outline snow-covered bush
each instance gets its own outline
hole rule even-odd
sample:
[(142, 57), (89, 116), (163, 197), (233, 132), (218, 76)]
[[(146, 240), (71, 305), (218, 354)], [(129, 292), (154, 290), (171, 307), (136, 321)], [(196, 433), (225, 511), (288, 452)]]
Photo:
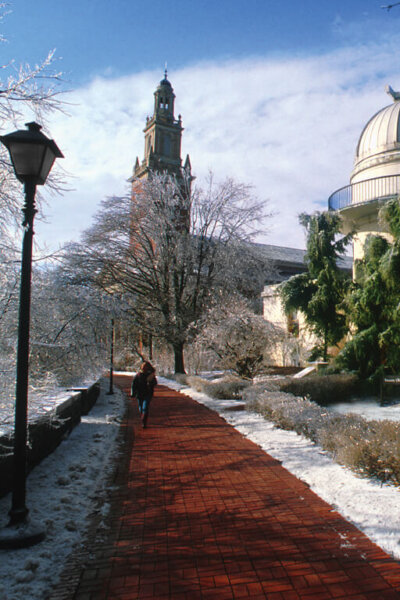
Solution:
[(210, 310), (205, 319), (203, 327), (196, 342), (214, 354), (218, 368), (232, 371), (240, 377), (251, 380), (258, 375), (266, 372), (277, 343), (281, 336), (281, 331), (252, 310), (249, 302), (244, 299), (233, 294), (228, 303), (222, 303)]
[(213, 381), (207, 381), (204, 383), (203, 390), (207, 395), (217, 399), (224, 399), (241, 398), (243, 390), (252, 384), (250, 382), (233, 376), (229, 376)]
[(228, 374), (227, 376), (210, 381), (198, 376), (187, 376), (186, 381), (189, 386), (194, 388), (197, 392), (202, 392), (211, 397), (217, 399), (226, 399), (241, 398), (243, 390), (252, 384), (250, 382)]
[(338, 462), (365, 476), (375, 477), (381, 481), (394, 483), (400, 486), (400, 423), (388, 421), (367, 421), (361, 417), (352, 414), (344, 415), (333, 413), (306, 398), (300, 398), (284, 392), (266, 390), (264, 385), (248, 387), (243, 393), (247, 408), (259, 413), (282, 429), (291, 430), (310, 439), (332, 454)]
[(62, 267), (55, 269), (49, 267), (35, 271), (32, 299), (31, 348), (30, 369), (32, 382), (38, 383), (46, 379), (51, 374), (61, 386), (77, 385), (85, 380), (96, 380), (101, 374), (108, 362), (111, 327), (111, 310), (106, 298), (91, 287), (66, 285)]
[(328, 425), (322, 429), (319, 436), (322, 447), (331, 452), (339, 462), (346, 465), (360, 473), (377, 478), (382, 481), (390, 481), (400, 486), (400, 423), (391, 421), (366, 421), (356, 415), (349, 415), (340, 421), (340, 428), (336, 427), (334, 423)]
[(318, 375), (297, 379), (290, 377), (283, 379), (279, 386), (282, 391), (291, 393), (297, 396), (307, 397), (320, 404), (328, 404), (332, 402), (336, 402), (339, 398), (342, 400), (349, 397), (355, 393), (358, 381), (358, 377), (353, 374), (330, 374), (328, 375)]
[(194, 389), (199, 392), (204, 392), (204, 386), (207, 382), (208, 381), (198, 376), (187, 376), (187, 384)]
[(179, 383), (183, 385), (187, 385), (187, 375), (183, 374), (176, 374), (174, 377), (175, 380)]
[(11, 246), (2, 240), (0, 244), (0, 356), (0, 386), (1, 392), (0, 405), (9, 398), (14, 395), (15, 381), (15, 366), (17, 330), (17, 318), (19, 289), (18, 254)]
[(329, 412), (307, 398), (303, 398), (297, 397), (289, 393), (279, 392), (262, 391), (262, 386), (259, 386), (258, 390), (245, 390), (243, 393), (243, 398), (247, 403), (248, 408), (259, 412), (283, 429), (296, 431), (299, 434), (304, 435), (315, 442), (319, 442), (319, 432), (329, 421), (337, 419), (337, 415)]

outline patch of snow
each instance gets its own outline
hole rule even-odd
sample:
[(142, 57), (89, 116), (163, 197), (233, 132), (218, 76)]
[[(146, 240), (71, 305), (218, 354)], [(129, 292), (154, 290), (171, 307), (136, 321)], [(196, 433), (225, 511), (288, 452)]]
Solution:
[[(88, 517), (94, 508), (93, 500), (105, 495), (107, 475), (113, 463), (112, 458), (116, 448), (116, 440), (125, 408), (125, 400), (121, 391), (116, 388), (113, 396), (107, 396), (108, 380), (102, 380), (100, 396), (88, 416), (83, 416), (81, 422), (53, 453), (39, 464), (27, 478), (27, 505), (33, 522), (46, 528), (46, 537), (44, 541), (30, 548), (15, 550), (0, 550), (0, 600), (43, 600), (62, 572), (66, 559), (74, 547), (80, 543), (88, 523)], [(8, 523), (8, 512), (11, 506), (11, 494), (0, 500), (0, 528)], [(101, 516), (106, 516), (110, 506), (105, 502), (101, 508)]]
[[(94, 381), (100, 378), (100, 374), (91, 380), (82, 381), (78, 387), (72, 387), (68, 388), (51, 385), (45, 388), (36, 388), (30, 384), (29, 391), (29, 401), (28, 422), (34, 421), (39, 417), (49, 412), (55, 411), (57, 406), (72, 397), (80, 390), (84, 390), (90, 387)], [(0, 397), (0, 435), (8, 434), (14, 427), (15, 396), (7, 397)]]
[[(110, 507), (106, 500), (106, 477), (112, 465), (120, 422), (125, 409), (124, 395), (116, 387), (114, 396), (107, 396), (108, 380), (103, 380), (101, 394), (95, 406), (57, 450), (32, 471), (27, 480), (27, 505), (33, 520), (47, 528), (47, 538), (36, 546), (21, 550), (0, 551), (0, 600), (44, 600), (61, 573), (68, 555), (81, 543), (96, 499), (103, 496), (104, 501), (99, 510), (102, 517), (106, 517)], [(179, 390), (214, 410), (239, 431), (277, 459), (297, 477), (307, 482), (313, 490), (385, 550), (400, 560), (400, 494), (397, 488), (359, 477), (334, 462), (328, 454), (305, 438), (293, 432), (280, 430), (257, 414), (244, 411), (228, 411), (237, 404), (237, 400), (216, 400), (176, 382), (158, 377), (159, 382), (175, 390)], [(7, 514), (12, 501), (8, 496), (0, 500), (0, 527), (7, 523)], [(343, 548), (349, 544), (343, 537)]]
[(135, 372), (131, 371), (113, 371), (114, 375), (121, 375), (134, 376), (135, 374)]
[(342, 414), (355, 414), (361, 416), (367, 420), (383, 420), (400, 421), (400, 403), (395, 403), (382, 406), (377, 398), (372, 397), (368, 398), (364, 398), (361, 400), (356, 399), (349, 402), (336, 403), (327, 407), (330, 410)]

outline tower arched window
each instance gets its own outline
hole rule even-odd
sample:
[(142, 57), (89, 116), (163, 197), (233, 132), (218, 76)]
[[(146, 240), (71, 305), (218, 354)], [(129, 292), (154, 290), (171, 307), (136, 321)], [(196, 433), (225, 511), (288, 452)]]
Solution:
[(159, 107), (162, 109), (168, 110), (169, 106), (169, 102), (168, 98), (164, 97), (160, 97)]

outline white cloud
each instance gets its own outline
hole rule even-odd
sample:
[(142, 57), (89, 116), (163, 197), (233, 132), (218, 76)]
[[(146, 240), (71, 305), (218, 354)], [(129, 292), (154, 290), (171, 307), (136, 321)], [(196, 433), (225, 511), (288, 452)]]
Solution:
[[(238, 180), (252, 183), (257, 197), (270, 199), (270, 209), (278, 213), (267, 225), (271, 229), (264, 241), (291, 246), (304, 246), (304, 235), (296, 219), (299, 213), (326, 208), (328, 196), (336, 189), (348, 183), (356, 144), (364, 124), (378, 110), (391, 102), (383, 90), (385, 83), (400, 87), (400, 77), (393, 64), (393, 56), (397, 51), (398, 39), (393, 38), (389, 43), (377, 45), (362, 45), (341, 49), (321, 56), (284, 58), (258, 58), (220, 63), (201, 63), (170, 73), (169, 77), (176, 93), (176, 116), (181, 112), (184, 126), (182, 158), (188, 153), (199, 185), (211, 168), (218, 178), (233, 176)], [(72, 182), (77, 190), (51, 202), (48, 212), (50, 224), (37, 226), (38, 234), (52, 244), (76, 238), (79, 231), (90, 225), (90, 218), (103, 196), (124, 193), (137, 155), (142, 159), (144, 150), (143, 131), (146, 116), (153, 112), (153, 93), (163, 74), (152, 71), (115, 79), (99, 77), (89, 85), (69, 95), (71, 117), (56, 115), (50, 125), (51, 133), (65, 155), (64, 165), (77, 179)]]

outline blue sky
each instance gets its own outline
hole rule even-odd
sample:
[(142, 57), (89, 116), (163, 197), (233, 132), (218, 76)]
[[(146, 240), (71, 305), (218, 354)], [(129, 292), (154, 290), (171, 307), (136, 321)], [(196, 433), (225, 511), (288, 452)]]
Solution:
[(205, 60), (221, 60), (270, 55), (293, 54), (300, 55), (323, 52), (376, 34), (377, 29), (395, 30), (400, 14), (400, 10), (395, 8), (389, 14), (380, 8), (384, 0), (171, 0), (153, 0), (149, 2), (134, 0), (34, 0), (15, 0), (11, 5), (12, 12), (6, 19), (4, 33), (9, 42), (4, 55), (22, 61), (38, 61), (54, 48), (62, 59), (60, 66), (73, 87), (86, 83), (94, 76), (119, 76), (150, 69), (161, 69), (167, 60), (172, 70)]
[(66, 115), (55, 115), (48, 123), (50, 132), (66, 156), (64, 164), (72, 176), (72, 189), (61, 201), (50, 197), (45, 211), (49, 223), (39, 225), (38, 234), (46, 238), (51, 246), (76, 237), (89, 224), (102, 196), (124, 193), (136, 156), (143, 157), (143, 128), (146, 116), (152, 112), (153, 93), (163, 74), (165, 61), (176, 96), (176, 112), (183, 116), (183, 158), (188, 152), (200, 186), (210, 168), (221, 179), (228, 175), (254, 185), (254, 194), (267, 200), (275, 216), (266, 222), (264, 242), (303, 247), (304, 235), (297, 221), (298, 212), (325, 209), (328, 195), (348, 182), (357, 140), (366, 121), (378, 110), (391, 102), (383, 90), (386, 83), (400, 89), (400, 6), (388, 11), (380, 9), (385, 0), (219, 0), (187, 1), (69, 0), (13, 1), (1, 29), (8, 42), (2, 45), (2, 62), (40, 62), (49, 50), (56, 49), (56, 69), (63, 70), (65, 97), (71, 104)]
[(36, 62), (45, 56), (49, 49), (55, 49), (62, 59), (60, 66), (73, 87), (87, 83), (94, 76), (119, 76), (150, 69), (161, 70), (167, 60), (172, 71), (200, 61), (236, 59), (255, 56), (321, 53), (348, 43), (361, 42), (372, 35), (377, 38), (376, 29), (396, 30), (400, 16), (400, 10), (395, 8), (389, 13), (380, 8), (385, 0), (174, 0), (141, 1), (137, 0), (34, 0), (16, 0), (9, 5), (12, 11), (5, 21), (4, 33), (9, 42), (8, 47), (2, 48), (4, 55), (22, 61)]

